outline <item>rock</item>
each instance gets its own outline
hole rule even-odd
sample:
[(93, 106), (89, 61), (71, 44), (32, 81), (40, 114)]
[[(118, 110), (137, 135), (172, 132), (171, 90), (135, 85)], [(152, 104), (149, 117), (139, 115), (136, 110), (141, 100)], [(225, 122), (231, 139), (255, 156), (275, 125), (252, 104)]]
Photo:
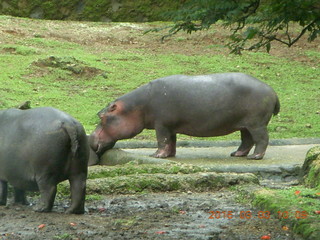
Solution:
[(88, 166), (91, 166), (99, 164), (99, 159), (96, 153), (90, 148), (90, 153), (89, 157)]
[(124, 151), (120, 149), (112, 149), (107, 151), (101, 156), (100, 163), (102, 165), (107, 165), (111, 166), (128, 163), (129, 162), (136, 162), (140, 164), (156, 164), (169, 163), (173, 161), (162, 159), (149, 157), (136, 154), (129, 153)]
[(31, 11), (29, 18), (30, 16), (30, 18), (39, 19), (43, 19), (44, 17), (44, 10), (42, 8), (38, 7)]
[(320, 187), (320, 146), (317, 146), (312, 148), (307, 152), (306, 156), (305, 161), (302, 167), (300, 176), (301, 176), (303, 183), (311, 187)]
[[(239, 174), (233, 173), (193, 173), (191, 174), (140, 174), (123, 176), (89, 179), (87, 181), (87, 194), (131, 194), (141, 192), (156, 192), (179, 191), (184, 191), (202, 192), (218, 190), (219, 189), (236, 185), (249, 184), (259, 184), (258, 178), (254, 174), (248, 173), (243, 173)], [(65, 194), (69, 191), (68, 184), (66, 181), (59, 184), (59, 192)]]
[(18, 106), (14, 107), (22, 110), (31, 109), (31, 101), (27, 101), (23, 102), (17, 105)]

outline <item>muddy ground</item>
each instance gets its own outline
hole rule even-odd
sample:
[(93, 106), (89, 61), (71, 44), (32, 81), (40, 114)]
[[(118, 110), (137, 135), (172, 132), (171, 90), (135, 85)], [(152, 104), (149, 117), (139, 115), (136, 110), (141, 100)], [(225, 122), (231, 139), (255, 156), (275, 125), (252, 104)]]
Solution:
[[(260, 239), (264, 236), (270, 236), (270, 239), (292, 240), (301, 238), (295, 236), (279, 221), (278, 216), (271, 214), (269, 220), (266, 212), (252, 207), (248, 204), (241, 204), (236, 201), (237, 197), (236, 192), (224, 189), (215, 192), (197, 193), (165, 193), (129, 195), (103, 196), (101, 200), (88, 201), (86, 205), (86, 213), (82, 215), (72, 215), (64, 214), (64, 209), (69, 203), (62, 199), (56, 201), (53, 213), (38, 213), (33, 211), (31, 206), (15, 206), (11, 204), (0, 207), (0, 240), (19, 239), (27, 240), (36, 239), (200, 239), (218, 239), (225, 240), (236, 239), (251, 240)], [(219, 215), (217, 211), (226, 212)], [(33, 204), (37, 201), (32, 199)], [(215, 215), (209, 212), (214, 211)]]

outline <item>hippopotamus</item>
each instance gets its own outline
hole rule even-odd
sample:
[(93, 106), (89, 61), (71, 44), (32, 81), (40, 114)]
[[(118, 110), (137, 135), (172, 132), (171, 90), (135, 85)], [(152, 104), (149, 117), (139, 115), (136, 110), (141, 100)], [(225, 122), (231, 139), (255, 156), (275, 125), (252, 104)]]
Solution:
[(89, 150), (90, 149), (87, 137), (83, 127), (79, 122), (69, 115), (59, 110), (49, 107), (43, 107), (26, 110), (10, 109), (0, 111), (0, 205), (6, 205), (7, 201), (7, 197), (8, 183), (13, 186), (14, 192), (14, 203), (23, 204), (28, 204), (25, 193), (27, 191), (40, 191), (40, 200), (36, 210), (40, 212), (51, 212), (57, 190), (57, 184), (65, 180), (69, 180), (71, 192), (71, 205), (66, 212), (71, 213), (80, 214), (84, 213), (84, 208)]
[[(116, 141), (133, 137), (138, 134), (144, 129), (155, 129), (158, 146), (157, 150), (152, 156), (160, 158), (173, 157), (176, 153), (176, 133), (199, 137), (209, 137), (226, 135), (236, 131), (241, 131), (241, 143), (238, 149), (230, 154), (235, 157), (242, 157), (246, 156), (250, 159), (263, 159), (269, 140), (267, 126), (272, 116), (277, 114), (280, 109), (280, 104), (276, 93), (270, 86), (251, 76), (243, 73), (217, 73), (217, 74), (193, 76), (181, 75), (168, 76), (154, 80), (114, 100), (98, 113), (100, 122), (90, 136), (90, 146), (100, 156), (107, 150), (113, 147)], [(248, 155), (254, 144), (256, 148), (252, 154)]]

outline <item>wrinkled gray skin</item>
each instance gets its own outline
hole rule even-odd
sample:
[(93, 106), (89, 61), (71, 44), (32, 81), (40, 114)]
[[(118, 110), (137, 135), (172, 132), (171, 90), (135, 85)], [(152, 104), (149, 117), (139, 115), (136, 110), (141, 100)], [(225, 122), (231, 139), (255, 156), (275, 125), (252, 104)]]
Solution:
[(75, 119), (63, 112), (53, 108), (36, 108), (28, 110), (9, 109), (0, 111), (0, 205), (6, 205), (7, 201), (7, 195), (8, 183), (14, 187), (14, 203), (27, 204), (25, 193), (27, 191), (40, 191), (41, 198), (36, 210), (40, 212), (48, 212), (52, 210), (57, 188), (57, 184), (68, 179), (70, 183), (71, 191), (71, 206), (67, 209), (67, 213), (71, 213), (80, 214), (84, 213), (85, 194), (89, 151), (89, 147), (86, 134), (81, 124)]
[(225, 135), (237, 131), (241, 131), (241, 145), (231, 156), (240, 157), (247, 156), (251, 148), (255, 145), (254, 153), (247, 158), (252, 159), (262, 159), (264, 155), (269, 141), (267, 129), (267, 125), (273, 114), (276, 115), (280, 109), (278, 97), (271, 87), (251, 76), (240, 73), (223, 73), (209, 75), (195, 76), (175, 75), (157, 79), (135, 90), (120, 97), (98, 113), (101, 121), (89, 138), (91, 148), (101, 156), (105, 151), (113, 147), (117, 140), (134, 137), (144, 129), (155, 129), (158, 143), (158, 149), (152, 156), (162, 158), (176, 156), (176, 133), (200, 137), (208, 137)]

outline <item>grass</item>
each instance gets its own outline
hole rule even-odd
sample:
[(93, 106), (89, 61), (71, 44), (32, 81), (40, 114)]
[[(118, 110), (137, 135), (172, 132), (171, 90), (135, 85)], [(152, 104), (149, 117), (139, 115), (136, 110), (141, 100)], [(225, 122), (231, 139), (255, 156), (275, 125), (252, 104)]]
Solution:
[(236, 201), (242, 204), (249, 204), (254, 206), (263, 211), (268, 213), (268, 216), (273, 219), (279, 219), (282, 225), (299, 235), (304, 239), (319, 239), (320, 235), (320, 216), (319, 212), (320, 206), (320, 200), (319, 202), (320, 194), (319, 189), (315, 188), (309, 188), (302, 185), (281, 189), (271, 189), (250, 185), (237, 185), (235, 186), (231, 186), (229, 189), (237, 192)]
[(275, 216), (283, 222), (290, 226), (295, 232), (299, 234), (305, 239), (319, 239), (320, 235), (320, 213), (319, 215), (320, 203), (319, 199), (320, 197), (320, 192), (316, 189), (311, 189), (301, 186), (283, 190), (262, 190), (255, 193), (255, 198), (253, 204), (259, 207), (271, 212)]
[[(98, 121), (96, 113), (108, 103), (117, 97), (138, 87), (156, 78), (174, 74), (191, 74), (191, 75), (234, 71), (247, 73), (259, 78), (273, 87), (278, 94), (281, 102), (281, 112), (278, 116), (274, 117), (269, 125), (270, 138), (304, 138), (320, 136), (319, 114), (320, 92), (320, 70), (315, 66), (320, 58), (318, 49), (308, 49), (298, 52), (309, 61), (295, 61), (291, 58), (284, 56), (279, 57), (260, 52), (254, 53), (246, 53), (242, 56), (226, 55), (227, 49), (210, 44), (203, 44), (203, 51), (188, 53), (187, 49), (183, 50), (188, 41), (189, 35), (181, 36), (171, 43), (182, 50), (177, 53), (173, 51), (153, 48), (157, 40), (157, 35), (147, 34), (142, 36), (138, 30), (130, 29), (122, 36), (116, 36), (122, 31), (121, 27), (115, 28), (116, 24), (86, 23), (60, 22), (3, 17), (0, 17), (0, 26), (17, 32), (13, 34), (2, 34), (0, 41), (4, 43), (0, 47), (0, 109), (12, 107), (26, 100), (30, 100), (33, 107), (42, 106), (53, 106), (69, 113), (79, 120), (84, 126), (88, 134), (92, 131)], [(50, 55), (61, 58), (70, 57), (82, 62), (86, 67), (94, 68), (105, 73), (105, 75), (99, 74), (77, 75), (65, 69), (53, 67), (35, 66), (35, 62), (48, 58)], [(155, 140), (154, 131), (144, 131), (137, 139)], [(122, 43), (122, 38), (132, 38), (133, 43), (137, 39), (139, 47), (131, 47), (130, 43), (126, 44)], [(238, 139), (240, 134), (232, 134), (225, 137), (212, 139)], [(98, 40), (105, 41), (113, 36), (117, 39), (113, 42), (100, 44)], [(15, 21), (15, 29), (11, 29), (9, 21)], [(75, 37), (64, 32), (68, 27), (70, 32), (74, 33)], [(186, 136), (179, 136), (179, 139), (191, 139)], [(139, 41), (146, 41), (148, 45), (139, 44)], [(81, 42), (85, 37), (90, 40)], [(102, 35), (112, 33), (112, 28), (114, 35)]]

